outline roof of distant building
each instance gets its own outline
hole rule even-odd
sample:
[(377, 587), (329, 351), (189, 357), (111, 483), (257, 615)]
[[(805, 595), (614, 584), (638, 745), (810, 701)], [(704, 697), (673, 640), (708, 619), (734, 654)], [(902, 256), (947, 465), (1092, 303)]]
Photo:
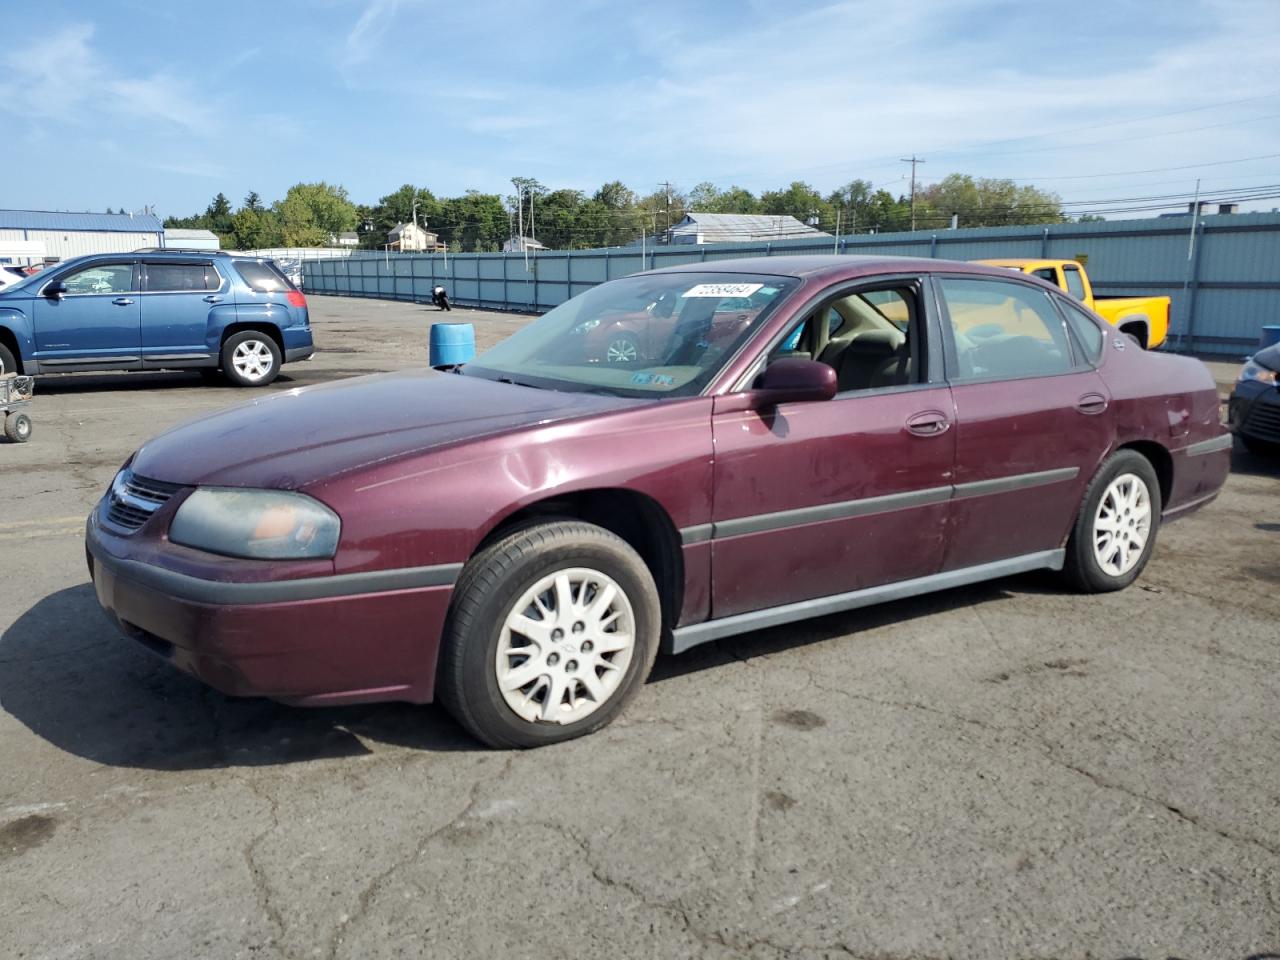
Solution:
[(213, 232), (206, 229), (172, 228), (165, 228), (164, 232), (167, 240), (210, 240), (217, 241), (219, 237)]
[(161, 221), (154, 215), (109, 214), (3, 209), (0, 213), (0, 229), (23, 229), (113, 232), (136, 232), (155, 233), (164, 230)]
[(742, 240), (768, 240), (820, 236), (825, 234), (793, 217), (785, 215), (755, 215), (691, 212), (670, 230), (673, 236), (700, 235), (703, 242), (728, 242)]

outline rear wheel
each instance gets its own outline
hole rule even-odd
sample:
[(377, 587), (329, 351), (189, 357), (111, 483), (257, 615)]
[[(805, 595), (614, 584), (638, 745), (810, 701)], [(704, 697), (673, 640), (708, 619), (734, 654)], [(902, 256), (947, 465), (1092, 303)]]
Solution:
[(1103, 592), (1123, 589), (1134, 581), (1146, 565), (1154, 548), (1162, 506), (1160, 489), (1154, 469), (1147, 459), (1134, 450), (1120, 450), (1104, 463), (1087, 488), (1081, 508), (1067, 545), (1065, 572), (1075, 586), (1085, 592)]
[(644, 682), (656, 657), (661, 615), (654, 580), (639, 556), (626, 542), (602, 528), (577, 521), (539, 523), (514, 532), (479, 553), (468, 564), (458, 582), (440, 659), (436, 690), (447, 709), (477, 739), (498, 748), (527, 748), (568, 740), (600, 729), (615, 717)]
[(244, 331), (227, 338), (221, 354), (221, 369), (228, 379), (237, 386), (248, 387), (265, 386), (275, 379), (280, 369), (281, 357), (279, 348), (271, 337), (258, 331)]

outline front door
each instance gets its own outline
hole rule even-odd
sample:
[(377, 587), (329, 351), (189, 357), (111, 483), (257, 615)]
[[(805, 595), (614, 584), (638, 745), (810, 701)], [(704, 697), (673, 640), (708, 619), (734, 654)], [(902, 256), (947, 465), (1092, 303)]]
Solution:
[(33, 309), (37, 359), (41, 366), (53, 371), (60, 366), (109, 365), (132, 365), (138, 363), (140, 348), (140, 311), (135, 266), (128, 262), (99, 262), (50, 279), (49, 283), (62, 282), (67, 291), (58, 298), (41, 296), (36, 298)]
[(144, 288), (141, 323), (143, 359), (148, 360), (189, 360), (212, 355), (215, 346), (208, 343), (208, 321), (210, 310), (218, 303), (228, 298), (227, 284), (211, 263), (197, 262), (144, 262)]
[(1020, 280), (956, 276), (935, 279), (946, 315), (943, 324), (948, 353), (948, 371), (955, 403), (957, 456), (949, 542), (944, 567), (945, 571), (1062, 548), (1083, 498), (1084, 489), (1114, 441), (1109, 392), (1085, 351), (1074, 340), (1046, 291)]
[(942, 379), (940, 358), (930, 358), (925, 332), (930, 321), (918, 278), (902, 278), (872, 286), (844, 286), (825, 298), (780, 340), (769, 356), (806, 356), (829, 364), (837, 371), (840, 392), (831, 401), (783, 404), (769, 411), (747, 410), (745, 393), (717, 397), (714, 404), (713, 619), (928, 575), (939, 570), (943, 557), (955, 439), (950, 391)]

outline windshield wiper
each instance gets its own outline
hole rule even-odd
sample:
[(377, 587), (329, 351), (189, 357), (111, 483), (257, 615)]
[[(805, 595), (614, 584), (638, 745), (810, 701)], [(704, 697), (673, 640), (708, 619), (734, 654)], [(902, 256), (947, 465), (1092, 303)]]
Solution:
[(502, 383), (535, 389), (545, 389), (531, 384), (522, 383), (508, 377), (498, 377), (496, 382)]

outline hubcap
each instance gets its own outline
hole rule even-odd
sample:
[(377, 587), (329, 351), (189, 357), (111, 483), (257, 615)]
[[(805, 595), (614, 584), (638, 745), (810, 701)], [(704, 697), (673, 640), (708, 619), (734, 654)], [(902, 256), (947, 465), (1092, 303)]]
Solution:
[(610, 343), (606, 352), (606, 361), (610, 363), (628, 363), (633, 362), (639, 357), (636, 342), (628, 338), (618, 338)]
[(572, 568), (554, 572), (541, 578), (515, 603), (504, 622), (498, 644), (495, 667), (498, 686), (507, 705), (524, 721), (569, 724), (585, 718), (600, 708), (617, 691), (631, 661), (635, 640), (635, 621), (632, 607), (623, 589), (611, 577), (590, 568)]
[(1111, 576), (1120, 576), (1132, 569), (1142, 555), (1150, 535), (1151, 525), (1151, 501), (1147, 484), (1136, 475), (1126, 473), (1115, 478), (1107, 488), (1099, 504), (1093, 526), (1093, 536), (1095, 557), (1100, 567)]
[(246, 340), (235, 348), (232, 358), (233, 365), (237, 372), (246, 379), (252, 381), (260, 380), (270, 373), (274, 364), (274, 358), (269, 347), (259, 340)]

